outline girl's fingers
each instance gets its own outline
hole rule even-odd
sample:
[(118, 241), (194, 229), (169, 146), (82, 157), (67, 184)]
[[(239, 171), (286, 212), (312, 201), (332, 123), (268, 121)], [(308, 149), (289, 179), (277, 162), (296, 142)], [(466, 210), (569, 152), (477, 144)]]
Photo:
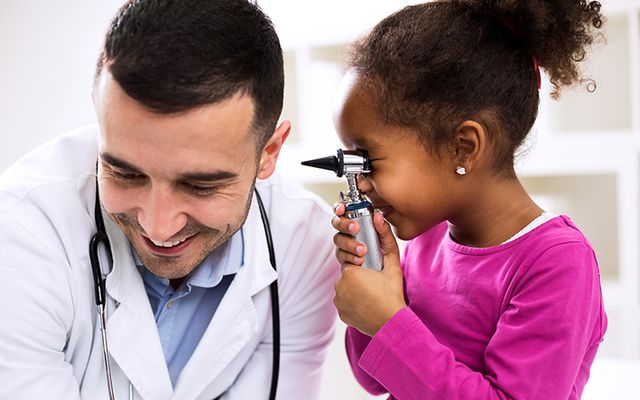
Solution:
[(335, 253), (338, 261), (339, 261), (341, 265), (351, 264), (361, 266), (364, 260), (364, 259), (355, 255), (351, 253), (346, 252), (338, 248), (337, 247)]
[(343, 202), (336, 202), (333, 207), (335, 215), (331, 222), (333, 227), (340, 232), (348, 234), (354, 235), (358, 232), (360, 228), (358, 223), (344, 217), (343, 216), (345, 212), (345, 207)]
[(357, 234), (360, 228), (357, 222), (344, 217), (335, 216), (331, 221), (332, 226), (341, 233), (353, 235)]
[(333, 236), (333, 241), (337, 248), (348, 253), (350, 253), (356, 256), (363, 257), (366, 253), (367, 249), (365, 244), (357, 241), (354, 237), (346, 234), (339, 233)]

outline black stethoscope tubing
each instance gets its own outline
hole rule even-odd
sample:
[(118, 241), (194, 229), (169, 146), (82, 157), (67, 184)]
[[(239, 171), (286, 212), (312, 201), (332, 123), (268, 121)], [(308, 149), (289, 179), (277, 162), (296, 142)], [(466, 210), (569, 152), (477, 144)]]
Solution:
[[(272, 375), (269, 399), (274, 400), (276, 396), (279, 372), (280, 356), (280, 323), (278, 287), (277, 278), (270, 284), (270, 288), (272, 311), (273, 349), (272, 356)], [(262, 200), (258, 191), (254, 187), (254, 192), (256, 196), (265, 233), (265, 237), (268, 249), (270, 263), (273, 269), (277, 272), (275, 253), (269, 221)]]
[[(106, 337), (106, 324), (105, 315), (106, 299), (105, 280), (103, 276), (99, 260), (98, 249), (101, 244), (106, 248), (110, 266), (113, 262), (112, 252), (109, 239), (107, 235), (100, 205), (98, 185), (96, 181), (95, 220), (97, 231), (91, 238), (89, 245), (89, 254), (93, 277), (95, 300), (101, 320), (101, 328), (108, 387), (110, 398), (114, 398)], [(278, 382), (280, 358), (280, 325), (279, 306), (278, 285), (276, 279), (270, 285), (272, 313), (273, 347), (272, 372), (269, 399), (275, 400)], [(270, 263), (273, 269), (277, 271), (275, 254), (270, 226), (266, 211), (259, 193), (254, 187), (254, 192), (256, 197), (265, 233)]]

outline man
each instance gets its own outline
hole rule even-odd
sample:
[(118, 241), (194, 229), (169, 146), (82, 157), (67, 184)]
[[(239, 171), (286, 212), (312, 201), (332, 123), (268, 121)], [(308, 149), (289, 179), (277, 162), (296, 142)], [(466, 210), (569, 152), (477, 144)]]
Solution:
[[(111, 23), (97, 67), (93, 99), (100, 126), (81, 129), (45, 144), (8, 169), (0, 178), (0, 318), (0, 398), (51, 399), (108, 399), (111, 380), (116, 398), (157, 399), (268, 399), (274, 350), (270, 285), (277, 277), (281, 334), (280, 369), (277, 391), (278, 399), (317, 398), (324, 351), (332, 336), (335, 314), (331, 300), (339, 269), (333, 255), (328, 209), (315, 197), (272, 176), (279, 152), (291, 129), (288, 120), (275, 127), (281, 111), (284, 81), (281, 49), (272, 24), (259, 8), (246, 0), (136, 0), (125, 4)], [(97, 257), (106, 280), (106, 341), (110, 368), (105, 367), (100, 324), (96, 308), (89, 243), (103, 218), (111, 252), (101, 243)], [(254, 186), (263, 200), (273, 236), (278, 273), (270, 265), (268, 247)]]

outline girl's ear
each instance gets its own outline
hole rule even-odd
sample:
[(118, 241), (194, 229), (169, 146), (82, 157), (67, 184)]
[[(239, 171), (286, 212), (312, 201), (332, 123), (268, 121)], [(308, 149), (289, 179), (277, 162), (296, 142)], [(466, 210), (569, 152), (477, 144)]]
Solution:
[(484, 154), (487, 143), (487, 133), (483, 126), (477, 122), (472, 120), (466, 120), (456, 127), (454, 134), (454, 140), (453, 145), (455, 168), (458, 169), (462, 167), (465, 174), (469, 173), (477, 166), (478, 162)]

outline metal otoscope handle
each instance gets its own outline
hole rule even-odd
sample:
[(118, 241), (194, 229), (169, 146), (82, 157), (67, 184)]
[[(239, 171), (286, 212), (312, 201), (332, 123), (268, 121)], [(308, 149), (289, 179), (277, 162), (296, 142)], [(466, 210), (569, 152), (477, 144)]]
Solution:
[(367, 200), (359, 203), (346, 204), (346, 209), (345, 216), (350, 219), (358, 222), (360, 227), (359, 232), (354, 236), (358, 241), (366, 244), (367, 250), (362, 267), (379, 271), (383, 270), (383, 262), (378, 235), (373, 224), (373, 207)]

